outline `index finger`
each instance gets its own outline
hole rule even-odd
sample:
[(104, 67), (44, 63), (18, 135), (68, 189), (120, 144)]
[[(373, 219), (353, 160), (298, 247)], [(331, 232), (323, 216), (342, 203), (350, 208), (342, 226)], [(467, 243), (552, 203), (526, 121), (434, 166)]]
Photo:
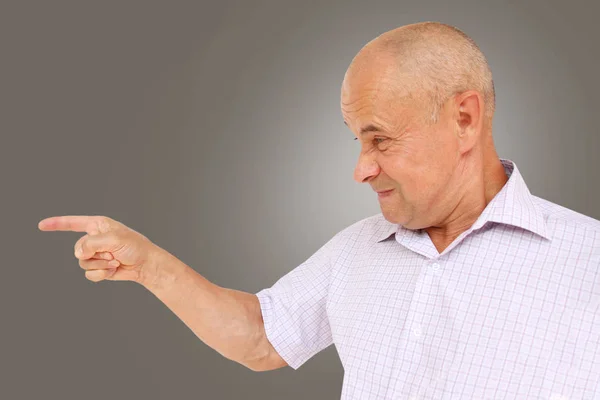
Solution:
[(38, 228), (43, 231), (63, 231), (86, 232), (89, 234), (96, 234), (103, 231), (102, 227), (107, 224), (106, 218), (101, 216), (88, 216), (80, 215), (78, 216), (59, 216), (51, 217), (41, 220), (38, 224)]

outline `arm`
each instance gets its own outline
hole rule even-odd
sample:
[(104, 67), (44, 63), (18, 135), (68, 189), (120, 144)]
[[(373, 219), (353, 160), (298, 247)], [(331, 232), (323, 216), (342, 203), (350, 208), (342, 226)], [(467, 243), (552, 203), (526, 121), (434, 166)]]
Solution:
[(183, 321), (202, 341), (225, 357), (241, 364), (254, 371), (267, 371), (287, 366), (286, 362), (281, 358), (266, 337), (260, 306), (257, 296), (253, 294), (221, 287), (212, 283), (171, 254), (165, 251), (159, 254), (153, 276), (145, 277), (140, 283), (150, 291)]

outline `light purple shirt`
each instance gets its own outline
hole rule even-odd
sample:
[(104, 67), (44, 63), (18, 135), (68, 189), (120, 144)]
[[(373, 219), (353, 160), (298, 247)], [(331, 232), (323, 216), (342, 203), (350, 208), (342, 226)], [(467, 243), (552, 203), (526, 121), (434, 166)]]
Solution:
[(412, 231), (388, 222), (381, 213), (359, 221), (339, 232), (303, 263), (282, 277), (271, 287), (258, 292), (267, 337), (282, 358), (295, 370), (319, 352), (334, 343), (344, 369), (341, 400), (400, 399), (600, 399), (600, 221), (531, 195), (516, 165), (511, 160), (501, 159), (509, 179), (472, 226), (458, 237), (440, 254), (425, 231)]

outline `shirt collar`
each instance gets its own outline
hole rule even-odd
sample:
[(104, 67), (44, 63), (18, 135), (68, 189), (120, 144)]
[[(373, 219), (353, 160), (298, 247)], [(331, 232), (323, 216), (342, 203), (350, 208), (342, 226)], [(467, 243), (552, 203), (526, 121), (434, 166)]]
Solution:
[[(537, 205), (524, 180), (516, 164), (511, 160), (499, 158), (509, 179), (503, 187), (488, 204), (470, 229), (475, 230), (479, 229), (484, 226), (487, 222), (493, 222), (515, 226), (524, 229), (528, 230), (545, 238), (550, 239), (547, 229), (545, 219), (543, 213)], [(398, 224), (394, 224), (384, 219), (384, 226), (377, 238), (377, 242), (381, 242), (396, 233), (404, 234), (407, 229)]]

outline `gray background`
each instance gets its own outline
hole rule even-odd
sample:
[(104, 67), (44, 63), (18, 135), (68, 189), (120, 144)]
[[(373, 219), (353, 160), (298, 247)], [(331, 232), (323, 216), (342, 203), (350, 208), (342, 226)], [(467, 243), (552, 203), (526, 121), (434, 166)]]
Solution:
[(344, 72), (355, 53), (373, 37), (397, 26), (432, 19), (456, 25), (475, 39), (489, 59), (498, 92), (494, 130), (499, 156), (515, 160), (534, 194), (600, 220), (599, 158), (600, 138), (596, 122), (600, 104), (598, 3), (578, 1), (396, 1), (390, 2), (310, 1), (102, 1), (2, 1), (0, 8), (1, 69), (0, 74), (2, 243), (0, 378), (0, 399), (62, 399), (336, 399), (340, 396), (343, 373), (334, 345), (322, 351), (297, 371), (287, 368), (258, 374), (224, 358), (203, 343), (151, 293), (131, 282), (88, 282), (73, 255), (73, 244), (83, 233), (37, 231), (37, 221), (49, 216), (70, 214), (107, 215), (138, 230), (219, 285), (255, 293), (268, 286), (311, 255), (334, 234), (355, 221), (380, 212), (377, 199), (370, 187), (353, 182), (352, 174), (360, 147), (342, 121), (338, 99)]

